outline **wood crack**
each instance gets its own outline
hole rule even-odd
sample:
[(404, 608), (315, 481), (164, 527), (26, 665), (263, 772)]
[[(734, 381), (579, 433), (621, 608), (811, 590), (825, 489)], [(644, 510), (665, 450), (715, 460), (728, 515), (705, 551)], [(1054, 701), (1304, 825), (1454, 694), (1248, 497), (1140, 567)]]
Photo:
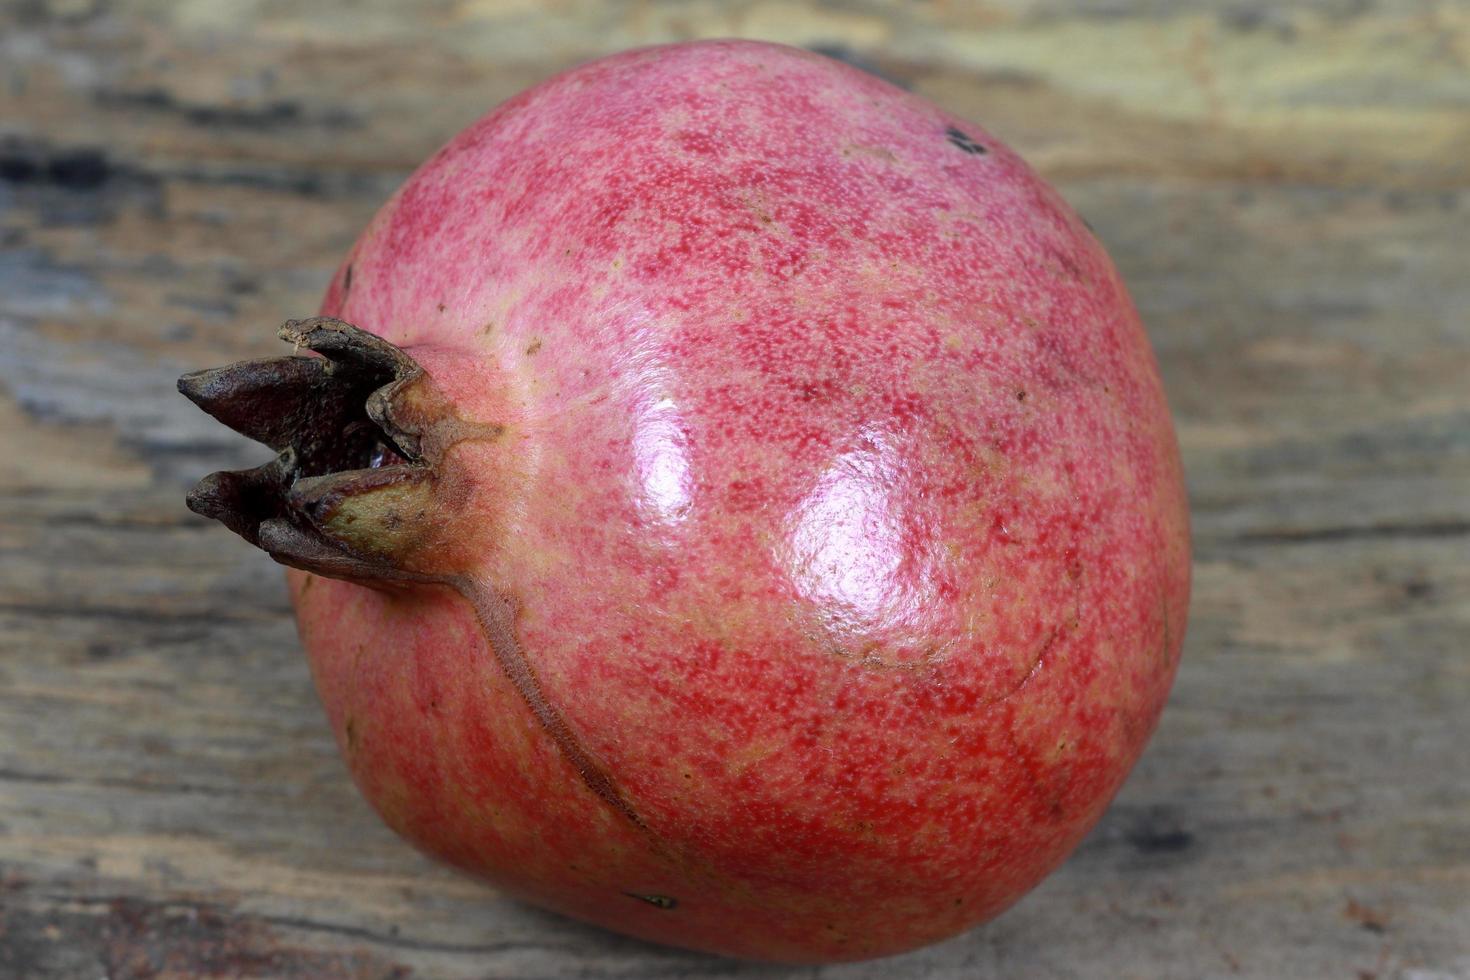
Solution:
[[(127, 778), (80, 778), (62, 774), (42, 773), (10, 769), (0, 769), (0, 782), (24, 783), (82, 789), (120, 789), (151, 793), (171, 793), (221, 797), (239, 797), (248, 789), (250, 795), (259, 796), (261, 792), (258, 787), (243, 787), (233, 786), (219, 787), (196, 783), (158, 782)], [(273, 791), (266, 791), (264, 795), (279, 797), (284, 795)]]
[(1239, 544), (1277, 544), (1326, 543), (1343, 541), (1397, 539), (1437, 539), (1470, 535), (1470, 520), (1446, 520), (1417, 522), (1335, 526), (1311, 528), (1271, 529), (1245, 532), (1228, 539)]
[(111, 909), (121, 905), (146, 910), (166, 916), (171, 913), (186, 915), (191, 911), (206, 912), (228, 919), (262, 923), (279, 929), (328, 934), (358, 939), (392, 949), (422, 952), (491, 955), (531, 950), (565, 952), (568, 948), (561, 944), (512, 940), (489, 943), (462, 943), (421, 939), (387, 934), (368, 928), (293, 916), (242, 914), (228, 904), (182, 897), (177, 900), (144, 898), (130, 895), (83, 896), (48, 891), (34, 893), (43, 902), (52, 902), (74, 907)]

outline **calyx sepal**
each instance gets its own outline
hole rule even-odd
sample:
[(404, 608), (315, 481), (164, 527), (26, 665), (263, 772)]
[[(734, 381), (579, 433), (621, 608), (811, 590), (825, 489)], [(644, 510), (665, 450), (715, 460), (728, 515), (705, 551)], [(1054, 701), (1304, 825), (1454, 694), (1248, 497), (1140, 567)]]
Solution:
[(442, 581), (453, 569), (434, 569), (423, 553), (439, 535), (456, 504), (444, 471), (447, 450), (461, 439), (497, 437), (502, 427), (461, 420), (419, 364), (400, 348), (349, 323), (328, 316), (286, 322), (277, 333), (281, 339), (321, 356), (290, 356), (246, 361), (184, 375), (177, 384), (181, 393), (223, 424), (277, 451), (275, 459), (249, 470), (214, 472), (199, 482), (186, 498), (190, 510), (219, 521), (281, 563), (321, 575), (372, 584)]

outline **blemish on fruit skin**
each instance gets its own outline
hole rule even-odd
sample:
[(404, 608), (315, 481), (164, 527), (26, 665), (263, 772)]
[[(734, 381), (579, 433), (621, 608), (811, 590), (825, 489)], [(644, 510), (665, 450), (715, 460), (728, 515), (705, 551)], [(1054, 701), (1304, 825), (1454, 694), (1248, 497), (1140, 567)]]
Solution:
[(973, 139), (963, 131), (953, 126), (946, 128), (945, 135), (950, 143), (968, 154), (975, 155), (982, 155), (989, 152), (984, 146)]
[(665, 895), (629, 892), (623, 892), (626, 896), (637, 899), (661, 910), (671, 910), (677, 908), (679, 903), (675, 898)]
[(538, 337), (525, 347), (525, 355), (532, 356), (541, 350), (543, 343), (542, 339)]

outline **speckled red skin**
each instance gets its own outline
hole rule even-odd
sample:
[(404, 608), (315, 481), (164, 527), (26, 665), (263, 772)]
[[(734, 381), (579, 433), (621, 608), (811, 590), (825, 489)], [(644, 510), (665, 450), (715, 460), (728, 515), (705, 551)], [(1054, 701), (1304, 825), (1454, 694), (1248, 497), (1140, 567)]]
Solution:
[[(572, 70), (494, 109), (424, 165), (375, 219), (335, 278), (322, 308), (408, 349), (469, 416), (507, 425), (502, 440), (460, 446), (455, 459), (481, 488), (444, 560), (511, 602), (521, 646), (547, 701), (622, 793), (636, 821), (593, 792), (511, 684), (466, 600), (445, 588), (393, 593), (292, 573), (301, 629), (321, 696), (358, 785), (393, 828), (430, 853), (549, 908), (650, 939), (745, 957), (807, 962), (884, 955), (937, 940), (1000, 913), (1064, 859), (1113, 797), (1156, 723), (1178, 662), (1189, 592), (1187, 513), (1175, 443), (1155, 364), (1133, 307), (1102, 248), (1058, 195), (990, 134), (882, 81), (804, 51), (724, 41), (635, 51)], [(678, 907), (662, 909), (633, 895), (671, 896)]]

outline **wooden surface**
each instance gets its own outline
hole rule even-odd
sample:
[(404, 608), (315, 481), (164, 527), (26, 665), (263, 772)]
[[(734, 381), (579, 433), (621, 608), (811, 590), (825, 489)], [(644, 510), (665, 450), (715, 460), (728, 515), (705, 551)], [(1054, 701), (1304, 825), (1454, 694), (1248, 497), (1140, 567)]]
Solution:
[[(805, 5), (793, 2), (362, 2), (345, 14), (302, 2), (10, 0), (0, 5), (0, 977), (763, 977), (1324, 977), (1470, 978), (1470, 109), (1470, 7), (1457, 3), (1319, 0), (1284, 11), (1268, 0), (1104, 0)], [(739, 964), (643, 945), (526, 908), (431, 864), (392, 837), (353, 792), (313, 697), (276, 567), (181, 506), (184, 488), (206, 470), (264, 459), (173, 394), (183, 370), (276, 352), (275, 325), (313, 309), (334, 264), (378, 204), (423, 156), (495, 102), (571, 63), (633, 44), (734, 33), (832, 49), (991, 127), (1053, 179), (1098, 231), (1130, 284), (1160, 355), (1189, 471), (1197, 539), (1196, 590), (1184, 664), (1163, 726), (1113, 809), (1067, 865), (1002, 919), (943, 945), (882, 963), (800, 971)]]

